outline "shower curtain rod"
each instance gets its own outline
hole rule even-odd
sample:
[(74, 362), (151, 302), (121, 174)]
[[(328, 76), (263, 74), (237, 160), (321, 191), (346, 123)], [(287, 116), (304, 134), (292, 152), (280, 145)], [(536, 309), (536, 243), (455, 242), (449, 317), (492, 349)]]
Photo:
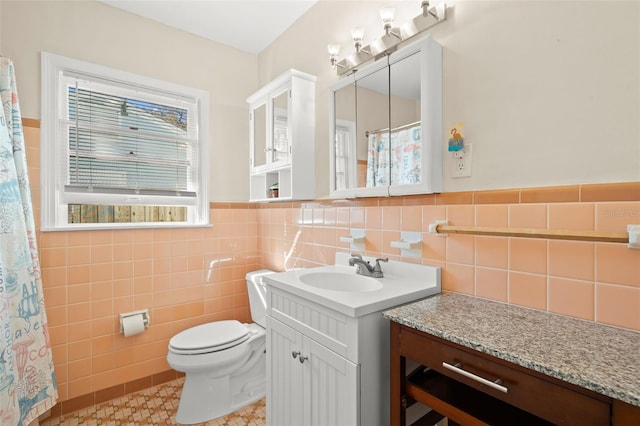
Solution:
[(413, 127), (420, 124), (421, 122), (422, 121), (417, 121), (415, 122), (396, 127), (390, 129), (388, 128), (381, 129), (370, 131), (369, 130), (365, 131), (365, 134), (367, 138), (368, 138), (370, 134), (376, 134), (391, 131), (391, 132), (405, 129)]

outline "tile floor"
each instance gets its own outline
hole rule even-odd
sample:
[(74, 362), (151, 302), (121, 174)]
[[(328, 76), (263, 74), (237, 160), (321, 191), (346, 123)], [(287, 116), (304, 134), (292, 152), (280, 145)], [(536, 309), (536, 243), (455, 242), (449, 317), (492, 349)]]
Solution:
[[(40, 426), (103, 426), (176, 425), (174, 417), (178, 404), (184, 378), (176, 380), (87, 408), (55, 418), (40, 422)], [(266, 415), (265, 400), (263, 399), (255, 403), (221, 418), (201, 424), (203, 426), (264, 426), (266, 422)]]

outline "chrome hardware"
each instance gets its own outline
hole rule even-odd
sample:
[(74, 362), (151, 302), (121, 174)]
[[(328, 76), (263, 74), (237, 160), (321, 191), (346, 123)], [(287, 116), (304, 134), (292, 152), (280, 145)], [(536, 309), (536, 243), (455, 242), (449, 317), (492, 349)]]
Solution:
[(357, 274), (358, 274), (375, 278), (383, 278), (383, 272), (381, 267), (380, 262), (388, 262), (388, 258), (377, 258), (375, 266), (371, 266), (369, 262), (363, 259), (361, 255), (353, 253), (351, 258), (349, 260), (349, 265), (352, 266), (357, 265)]
[(293, 351), (292, 354), (292, 356), (294, 359), (300, 355), (301, 355), (301, 352), (299, 351)]
[(442, 362), (442, 366), (452, 371), (462, 375), (468, 378), (481, 383), (494, 389), (502, 392), (507, 393), (508, 391), (507, 387), (500, 385), (503, 383), (501, 379), (496, 379), (495, 381), (491, 381), (481, 377), (469, 372), (462, 369), (462, 364), (457, 362), (454, 366), (445, 362)]
[(304, 356), (300, 356), (299, 359), (300, 363), (303, 364), (307, 359), (308, 361), (308, 357)]

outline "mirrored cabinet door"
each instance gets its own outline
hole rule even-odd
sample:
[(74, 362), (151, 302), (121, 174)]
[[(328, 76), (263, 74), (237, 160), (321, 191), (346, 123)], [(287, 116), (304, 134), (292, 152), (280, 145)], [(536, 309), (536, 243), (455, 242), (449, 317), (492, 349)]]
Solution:
[(389, 81), (390, 129), (388, 133), (389, 143), (390, 168), (389, 185), (410, 185), (422, 183), (423, 159), (422, 155), (421, 88), (420, 63), (420, 54), (416, 52), (389, 65)]
[(383, 188), (384, 192), (389, 184), (390, 155), (389, 122), (389, 69), (387, 65), (377, 69), (371, 67), (370, 72), (361, 74), (356, 80), (356, 118), (358, 169), (361, 173), (358, 187), (364, 187), (372, 191), (376, 188)]
[(333, 190), (339, 190), (343, 191), (363, 184), (366, 176), (366, 165), (362, 170), (358, 170), (358, 159), (356, 153), (356, 92), (354, 83), (350, 82), (349, 84), (336, 90), (334, 98), (335, 119), (333, 123), (334, 127), (335, 141), (332, 158), (335, 169), (335, 180)]
[(267, 151), (268, 147), (267, 134), (267, 108), (266, 103), (262, 103), (254, 107), (254, 108), (251, 112), (251, 135), (253, 142), (251, 159), (253, 168), (258, 168), (267, 165)]
[(270, 161), (273, 163), (285, 164), (289, 162), (291, 150), (290, 147), (290, 131), (288, 123), (289, 111), (289, 91), (288, 87), (283, 87), (279, 93), (274, 94), (271, 100), (272, 104), (272, 146), (269, 151), (270, 157)]

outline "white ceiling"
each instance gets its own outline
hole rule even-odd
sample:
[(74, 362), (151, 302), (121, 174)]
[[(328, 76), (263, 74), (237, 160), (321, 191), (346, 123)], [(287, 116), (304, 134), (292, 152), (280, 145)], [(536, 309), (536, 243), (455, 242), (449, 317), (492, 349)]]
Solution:
[(289, 27), (312, 6), (318, 1), (316, 0), (99, 0), (104, 3), (194, 34), (252, 53), (258, 53), (264, 49)]

